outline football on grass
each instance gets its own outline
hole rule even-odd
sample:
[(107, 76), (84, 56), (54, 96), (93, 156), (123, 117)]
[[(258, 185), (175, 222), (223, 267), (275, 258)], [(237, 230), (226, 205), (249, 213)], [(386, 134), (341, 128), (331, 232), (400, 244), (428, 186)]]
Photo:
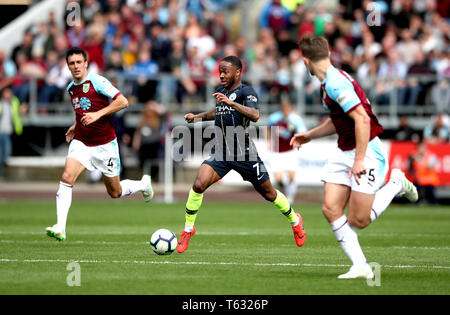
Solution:
[(150, 245), (154, 252), (159, 255), (167, 255), (172, 253), (176, 249), (177, 243), (177, 239), (175, 234), (171, 231), (167, 229), (160, 229), (155, 232), (151, 235)]

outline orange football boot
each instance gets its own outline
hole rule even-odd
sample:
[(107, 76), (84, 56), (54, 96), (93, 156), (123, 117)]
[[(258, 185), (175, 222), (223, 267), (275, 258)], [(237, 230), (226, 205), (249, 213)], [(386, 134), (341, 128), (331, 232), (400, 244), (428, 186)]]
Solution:
[(177, 246), (177, 251), (178, 253), (182, 253), (188, 248), (190, 239), (196, 232), (196, 229), (194, 225), (192, 232), (187, 232), (183, 230), (180, 236)]
[(306, 233), (304, 229), (303, 224), (302, 216), (298, 213), (295, 214), (299, 217), (299, 222), (297, 225), (293, 226), (292, 227), (295, 239), (297, 246), (301, 247), (302, 246), (304, 245), (306, 238)]

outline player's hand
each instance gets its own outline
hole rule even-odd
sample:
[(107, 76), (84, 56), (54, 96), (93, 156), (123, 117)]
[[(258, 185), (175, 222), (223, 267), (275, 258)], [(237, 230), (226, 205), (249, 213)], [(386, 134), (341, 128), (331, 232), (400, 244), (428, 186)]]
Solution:
[(196, 117), (196, 115), (191, 113), (189, 113), (185, 115), (184, 118), (186, 122), (190, 123), (194, 122), (194, 120)]
[(219, 92), (215, 92), (217, 93), (213, 93), (213, 95), (216, 99), (216, 102), (219, 103), (223, 103), (227, 105), (231, 105), (232, 103), (227, 96)]
[(366, 170), (364, 164), (365, 163), (361, 160), (355, 160), (355, 161), (352, 167), (349, 172), (349, 178), (351, 178), (351, 176), (354, 176), (357, 184), (359, 185), (359, 179), (360, 179), (362, 175), (366, 174)]
[(302, 145), (311, 141), (311, 136), (310, 138), (307, 132), (301, 132), (303, 133), (298, 133), (293, 136), (290, 141), (290, 146), (292, 146), (295, 148), (299, 149)]
[(67, 144), (68, 143), (72, 142), (70, 141), (74, 138), (75, 132), (74, 134), (75, 129), (75, 125), (73, 125), (66, 131), (65, 135)]
[(96, 112), (87, 112), (89, 113), (85, 113), (81, 120), (80, 120), (83, 125), (87, 126), (93, 123), (98, 120), (101, 116)]

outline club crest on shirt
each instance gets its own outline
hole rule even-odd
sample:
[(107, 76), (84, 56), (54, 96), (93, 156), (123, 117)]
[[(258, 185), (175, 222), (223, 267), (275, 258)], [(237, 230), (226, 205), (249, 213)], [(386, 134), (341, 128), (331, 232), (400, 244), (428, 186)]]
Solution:
[(90, 87), (90, 83), (85, 83), (87, 84), (83, 84), (83, 92), (86, 93), (88, 92)]
[(235, 100), (237, 96), (236, 93), (232, 93), (229, 97), (230, 101), (234, 101)]

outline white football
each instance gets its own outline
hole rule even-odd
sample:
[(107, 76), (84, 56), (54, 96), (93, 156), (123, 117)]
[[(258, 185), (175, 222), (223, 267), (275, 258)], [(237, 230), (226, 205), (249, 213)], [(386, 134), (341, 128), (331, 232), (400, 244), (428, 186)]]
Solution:
[(167, 255), (172, 253), (176, 249), (177, 243), (177, 239), (175, 234), (171, 231), (167, 229), (159, 229), (152, 234), (150, 242), (150, 245), (154, 252), (159, 255)]

